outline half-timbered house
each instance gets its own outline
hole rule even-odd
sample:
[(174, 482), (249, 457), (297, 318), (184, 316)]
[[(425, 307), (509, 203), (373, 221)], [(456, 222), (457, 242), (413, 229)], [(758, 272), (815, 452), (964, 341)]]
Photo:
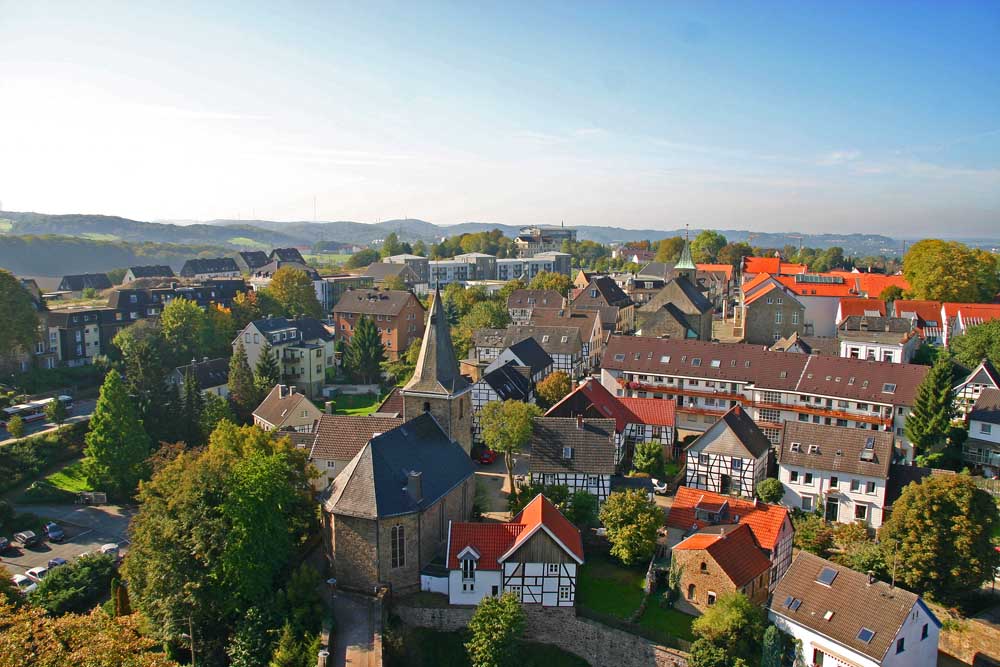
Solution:
[(770, 442), (742, 407), (737, 405), (724, 414), (718, 421), (688, 447), (686, 451), (686, 485), (699, 489), (725, 494), (754, 496), (757, 484), (765, 478), (770, 447)]
[(1000, 374), (994, 366), (988, 359), (984, 358), (979, 365), (954, 386), (955, 400), (956, 409), (961, 417), (967, 416), (972, 409), (978, 398), (983, 391), (989, 389), (1000, 389)]
[(585, 491), (596, 496), (601, 503), (609, 496), (611, 478), (616, 468), (615, 419), (597, 419), (549, 417), (534, 418), (529, 471), (532, 482), (536, 484), (568, 486), (570, 493)]
[(482, 409), (490, 402), (510, 400), (534, 403), (534, 384), (529, 377), (530, 368), (518, 365), (512, 361), (486, 373), (472, 385), (473, 435), (474, 442), (481, 442), (481, 429), (479, 416)]

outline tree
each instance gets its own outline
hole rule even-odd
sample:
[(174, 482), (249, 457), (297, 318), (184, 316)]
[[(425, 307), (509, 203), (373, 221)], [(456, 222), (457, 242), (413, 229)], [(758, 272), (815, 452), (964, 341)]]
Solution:
[(719, 263), (727, 264), (737, 268), (741, 266), (744, 258), (753, 255), (753, 249), (747, 242), (740, 242), (738, 243), (729, 243), (720, 250), (717, 257)]
[(918, 388), (911, 411), (907, 417), (904, 429), (906, 436), (919, 452), (928, 453), (943, 444), (949, 432), (951, 420), (954, 416), (953, 364), (949, 355), (940, 354)]
[(530, 441), (533, 428), (533, 418), (542, 414), (538, 406), (509, 399), (502, 402), (496, 401), (487, 403), (480, 412), (480, 426), (482, 430), (482, 438), (487, 447), (503, 456), (508, 476), (508, 481), (511, 495), (517, 495), (513, 478), (514, 458)]
[(392, 232), (385, 237), (380, 254), (382, 258), (390, 257), (394, 255), (402, 254), (404, 251), (403, 245), (399, 240), (397, 233)]
[(254, 384), (257, 390), (257, 396), (261, 399), (267, 395), (281, 379), (281, 370), (278, 364), (277, 355), (269, 343), (265, 342), (260, 351), (259, 356), (254, 371)]
[(406, 351), (395, 361), (387, 361), (383, 363), (383, 368), (389, 380), (397, 385), (403, 385), (410, 380), (415, 370), (415, 367), (418, 360), (422, 342), (422, 339), (418, 338), (412, 340)]
[(882, 526), (879, 535), (887, 565), (907, 588), (945, 602), (956, 600), (966, 593), (978, 589), (983, 582), (989, 579), (1000, 562), (1000, 556), (992, 545), (991, 535), (1000, 522), (997, 506), (987, 491), (979, 489), (971, 478), (965, 475), (935, 475), (908, 485), (894, 505), (888, 521)]
[(83, 467), (85, 475), (92, 488), (105, 490), (114, 497), (125, 500), (132, 494), (147, 471), (146, 459), (150, 452), (150, 443), (118, 372), (113, 370), (108, 373), (102, 386), (96, 406), (91, 418), (87, 435)]
[(47, 419), (54, 424), (59, 425), (64, 423), (68, 416), (68, 411), (65, 404), (61, 401), (57, 398), (49, 402), (45, 408), (45, 414)]
[(786, 646), (786, 639), (784, 634), (774, 624), (768, 625), (763, 635), (761, 667), (782, 667), (782, 662)]
[(526, 616), (519, 599), (512, 592), (506, 592), (498, 597), (486, 596), (481, 600), (468, 624), (470, 639), (465, 645), (472, 667), (511, 667), (517, 663), (517, 641), (523, 632), (526, 624)]
[(254, 376), (250, 368), (245, 348), (242, 339), (237, 344), (236, 349), (230, 359), (228, 380), (229, 396), (235, 407), (240, 419), (244, 420), (248, 419), (261, 400), (260, 393), (255, 385)]
[[(726, 648), (719, 646), (705, 639), (698, 639), (692, 643), (690, 657), (687, 664), (691, 667), (736, 667), (737, 663), (730, 657)], [(745, 663), (741, 663), (745, 667)]]
[(878, 298), (887, 302), (892, 302), (903, 298), (904, 294), (903, 289), (896, 285), (889, 285), (881, 291)]
[(419, 256), (424, 257), (427, 255), (427, 246), (423, 240), (417, 240), (412, 247), (412, 253)]
[(201, 339), (206, 315), (194, 301), (182, 298), (177, 298), (172, 300), (164, 307), (160, 317), (160, 325), (166, 344), (168, 365), (176, 366), (188, 363), (193, 359), (199, 358)]
[(52, 570), (42, 579), (35, 591), (30, 594), (31, 603), (44, 609), (49, 613), (56, 616), (71, 612), (82, 613), (89, 611), (107, 591), (115, 571), (114, 559), (110, 555), (98, 554), (90, 554)]
[(121, 366), (125, 376), (126, 390), (133, 401), (147, 434), (153, 442), (174, 440), (174, 413), (176, 402), (167, 382), (168, 369), (163, 361), (168, 354), (166, 341), (157, 322), (150, 320), (142, 320), (121, 330), (111, 342), (121, 353)]
[(805, 550), (820, 556), (825, 557), (834, 544), (833, 540), (834, 536), (833, 530), (820, 514), (813, 512), (797, 512), (792, 515), (794, 530), (793, 544), (796, 548)]
[(536, 390), (539, 402), (543, 408), (548, 408), (556, 404), (572, 391), (572, 383), (568, 375), (561, 371), (555, 371), (538, 383)]
[(990, 253), (977, 249), (971, 249), (959, 242), (947, 242), (935, 239), (925, 239), (914, 244), (907, 252), (903, 261), (903, 273), (910, 285), (909, 297), (916, 299), (959, 302), (988, 302), (992, 300), (1000, 288), (1000, 278), (997, 273), (995, 260)]
[(757, 496), (764, 502), (774, 504), (780, 502), (784, 495), (784, 487), (780, 480), (776, 478), (767, 478), (757, 485)]
[(11, 572), (0, 563), (0, 608), (5, 604), (12, 606), (16, 606), (20, 604), (22, 600), (21, 592), (13, 582)]
[(1000, 320), (994, 320), (968, 328), (964, 335), (952, 337), (949, 347), (956, 361), (969, 368), (974, 368), (984, 359), (988, 359), (996, 365), (1000, 365)]
[(230, 310), (236, 330), (241, 331), (251, 322), (257, 319), (260, 319), (262, 315), (258, 301), (258, 297), (255, 291), (237, 293), (233, 299)]
[(205, 442), (215, 430), (220, 422), (226, 420), (233, 423), (237, 423), (237, 419), (229, 402), (224, 398), (215, 394), (203, 394), (203, 404), (200, 421), (201, 437), (201, 441)]
[(271, 615), (259, 607), (250, 607), (239, 621), (232, 638), (226, 648), (226, 654), (230, 661), (231, 667), (267, 667), (274, 642), (274, 630)]
[(656, 262), (674, 262), (679, 258), (685, 243), (684, 237), (678, 236), (664, 239), (658, 242), (655, 258)]
[(584, 529), (593, 525), (597, 522), (599, 506), (597, 496), (586, 491), (576, 491), (569, 498), (568, 506), (564, 510), (560, 508), (568, 520), (576, 526)]
[(198, 446), (203, 443), (202, 422), (202, 414), (204, 406), (204, 397), (194, 373), (189, 369), (185, 375), (183, 382), (178, 389), (179, 396), (178, 407), (178, 436), (190, 447)]
[(559, 293), (561, 296), (566, 297), (573, 284), (570, 277), (561, 273), (542, 271), (535, 276), (531, 281), (529, 285), (529, 289), (546, 290), (553, 290)]
[(721, 595), (715, 604), (707, 609), (703, 615), (695, 619), (692, 625), (692, 630), (696, 637), (726, 650), (732, 665), (737, 660), (743, 660), (749, 665), (757, 664), (761, 651), (766, 619), (761, 608), (752, 603), (746, 595), (738, 592)]
[(383, 278), (381, 288), (384, 290), (406, 291), (409, 289), (402, 277), (398, 275), (388, 275)]
[(344, 362), (351, 374), (360, 382), (364, 384), (370, 384), (378, 381), (381, 374), (381, 365), (385, 360), (385, 350), (384, 345), (372, 319), (367, 316), (362, 316), (358, 323), (344, 356)]
[(651, 557), (655, 549), (658, 528), (663, 524), (663, 513), (655, 504), (650, 501), (642, 490), (633, 489), (622, 492), (611, 493), (600, 510), (599, 517), (607, 532), (607, 537), (611, 544), (611, 554), (627, 565)]
[(721, 249), (727, 245), (727, 239), (720, 233), (710, 230), (702, 230), (691, 243), (691, 250), (692, 256), (695, 262), (704, 263), (713, 262), (716, 260)]
[(497, 293), (497, 298), (501, 303), (506, 304), (509, 297), (514, 291), (527, 288), (527, 283), (523, 280), (519, 278), (507, 281), (501, 289)]
[(6, 270), (0, 269), (0, 341), (4, 342), (0, 350), (0, 367), (11, 367), (20, 355), (32, 349), (38, 337), (38, 316), (31, 295), (14, 275)]
[(19, 439), (23, 437), (25, 433), (25, 425), (21, 415), (15, 415), (8, 420), (7, 421), (6, 428), (9, 434), (14, 438)]
[(823, 272), (838, 268), (842, 268), (845, 261), (842, 247), (833, 246), (824, 250), (823, 252), (819, 254), (810, 267), (812, 271)]
[(286, 266), (280, 268), (274, 273), (266, 291), (280, 306), (282, 312), (291, 317), (307, 316), (317, 319), (323, 317), (322, 308), (317, 297), (314, 285), (306, 272), (297, 268)]
[(351, 256), (345, 264), (346, 268), (362, 268), (379, 261), (379, 253), (373, 249), (364, 249), (351, 255)]
[(242, 327), (238, 328), (231, 310), (218, 304), (210, 304), (205, 313), (202, 330), (200, 348), (204, 356), (215, 357), (228, 356), (231, 352), (231, 342)]
[(641, 442), (636, 444), (633, 459), (633, 470), (651, 475), (660, 475), (663, 469), (663, 452), (661, 443), (651, 442)]

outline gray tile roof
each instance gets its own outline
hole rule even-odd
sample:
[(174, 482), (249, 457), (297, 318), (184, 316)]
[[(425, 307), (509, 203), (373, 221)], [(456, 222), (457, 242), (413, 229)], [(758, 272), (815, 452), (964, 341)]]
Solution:
[(556, 354), (575, 355), (582, 353), (582, 341), (579, 327), (553, 326), (512, 325), (507, 328), (504, 336), (502, 347), (512, 347), (528, 338), (533, 338), (544, 351), (551, 356)]
[(746, 411), (737, 405), (724, 414), (720, 419), (689, 445), (688, 451), (702, 453), (711, 453), (742, 458), (758, 459), (766, 454), (770, 447), (770, 442)]
[(195, 361), (191, 364), (182, 366), (175, 369), (175, 381), (182, 382), (189, 372), (193, 372), (195, 379), (202, 390), (228, 384), (229, 364), (229, 358), (219, 358), (200, 361)]
[(404, 387), (403, 391), (423, 392), (438, 394), (454, 394), (465, 390), (469, 385), (468, 380), (460, 374), (457, 359), (451, 339), (450, 326), (443, 310), (440, 289), (435, 294), (427, 315), (427, 321), (414, 374), (410, 380)]
[(330, 415), (324, 414), (320, 419), (315, 429), (315, 439), (312, 445), (310, 457), (326, 460), (341, 460), (348, 461), (354, 458), (375, 434), (385, 433), (403, 424), (403, 419), (369, 415)]
[(518, 368), (514, 362), (510, 362), (484, 375), (481, 380), (490, 386), (498, 396), (500, 400), (510, 400), (527, 401), (531, 392), (531, 382), (523, 373), (519, 372)]
[[(715, 308), (712, 304), (697, 287), (684, 277), (682, 276), (674, 279), (654, 296), (650, 301), (638, 309), (643, 312), (654, 312), (668, 305), (673, 305), (686, 313), (706, 313)], [(677, 299), (678, 293), (683, 299)], [(675, 289), (670, 288), (669, 285), (673, 285)]]
[[(421, 511), (429, 507), (474, 474), (472, 461), (459, 444), (450, 440), (431, 415), (425, 413), (369, 441), (333, 482), (324, 503), (326, 512), (375, 519)], [(422, 499), (416, 500), (406, 490), (407, 476), (410, 471), (421, 472)]]
[(81, 291), (89, 288), (97, 290), (102, 290), (111, 288), (112, 284), (107, 275), (103, 273), (97, 273), (93, 274), (87, 274), (67, 275), (63, 277), (58, 287), (58, 291)]
[[(588, 474), (613, 474), (615, 469), (615, 419), (585, 419), (554, 417), (536, 417), (533, 422), (529, 469), (531, 473), (565, 473), (576, 472)], [(565, 447), (573, 448), (571, 459), (563, 457)]]
[(398, 315), (406, 305), (417, 299), (410, 291), (396, 290), (354, 289), (347, 289), (333, 309), (333, 313), (349, 313), (369, 315)]
[(551, 356), (541, 347), (536, 339), (532, 337), (528, 337), (516, 343), (510, 347), (511, 352), (526, 366), (531, 369), (531, 374), (533, 375), (552, 365), (553, 361)]
[[(779, 452), (779, 464), (799, 466), (810, 469), (888, 479), (893, 450), (893, 436), (892, 432), (815, 424), (786, 420)], [(798, 451), (792, 451), (792, 443), (798, 443)], [(812, 444), (818, 447), (817, 451), (811, 451)], [(871, 449), (865, 450), (870, 441)], [(870, 452), (862, 458), (866, 451)]]
[(987, 388), (983, 390), (977, 399), (969, 416), (969, 420), (974, 420), (981, 421), (993, 424), (1000, 424), (1000, 390)]
[(180, 276), (191, 276), (202, 274), (234, 272), (239, 273), (239, 268), (234, 259), (230, 257), (222, 258), (192, 259), (186, 261), (182, 268)]
[(174, 277), (175, 275), (171, 267), (166, 265), (148, 265), (144, 266), (135, 266), (129, 267), (129, 270), (135, 278), (162, 277)]

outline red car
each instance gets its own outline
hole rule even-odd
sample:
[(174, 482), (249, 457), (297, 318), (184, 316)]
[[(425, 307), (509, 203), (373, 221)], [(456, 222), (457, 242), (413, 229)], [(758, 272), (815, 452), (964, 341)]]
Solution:
[(495, 462), (497, 458), (497, 454), (493, 450), (489, 449), (484, 449), (477, 459), (480, 464), (489, 465)]

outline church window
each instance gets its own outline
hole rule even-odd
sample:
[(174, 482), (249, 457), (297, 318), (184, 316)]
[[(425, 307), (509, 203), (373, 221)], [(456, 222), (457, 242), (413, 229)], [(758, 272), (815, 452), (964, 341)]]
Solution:
[(396, 525), (391, 528), (391, 568), (397, 568), (405, 566), (405, 537), (404, 526), (400, 525)]

